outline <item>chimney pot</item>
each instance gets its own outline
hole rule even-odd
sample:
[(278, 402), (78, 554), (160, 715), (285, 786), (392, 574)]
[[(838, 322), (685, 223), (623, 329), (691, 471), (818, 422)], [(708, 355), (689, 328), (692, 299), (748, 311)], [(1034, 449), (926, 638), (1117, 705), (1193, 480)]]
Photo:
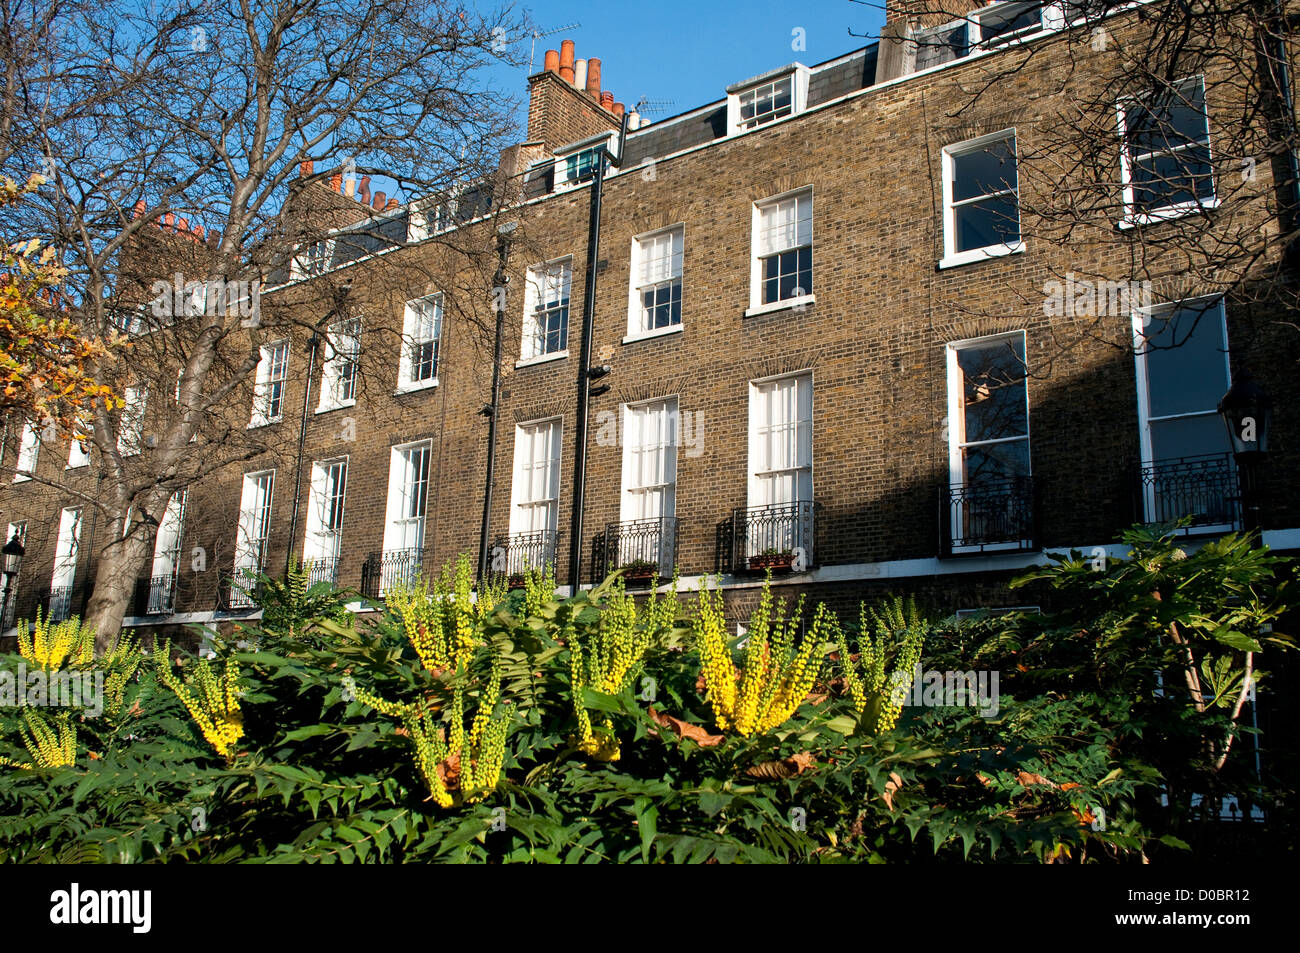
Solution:
[(580, 89), (585, 89), (587, 81), (588, 71), (588, 63), (586, 59), (579, 59), (575, 61), (574, 70), (574, 77), (573, 84)]
[(562, 79), (572, 85), (574, 81), (574, 65), (575, 45), (573, 40), (563, 40), (561, 46), (559, 64), (559, 74)]
[(358, 192), (361, 201), (368, 204), (371, 198), (371, 194), (369, 185), (371, 176), (367, 175), (361, 177), (360, 183), (358, 188)]
[(133, 209), (133, 219), (137, 219), (143, 216), (146, 211), (146, 202), (142, 199), (136, 202)]
[(555, 50), (547, 50), (545, 54), (544, 65), (544, 71), (558, 74), (560, 66), (559, 52)]
[(380, 190), (374, 193), (372, 208), (377, 211), (381, 211), (384, 209), (386, 201), (386, 194)]
[(389, 198), (385, 207), (385, 211), (386, 211), (398, 208), (400, 204), (395, 198)]
[(601, 59), (592, 57), (587, 60), (588, 67), (585, 88), (586, 92), (590, 94), (597, 99), (600, 99), (601, 81)]
[(601, 107), (608, 111), (612, 112), (614, 104), (614, 94), (610, 91), (602, 91), (600, 94), (600, 103)]
[(169, 212), (165, 214), (163, 221), (165, 227), (174, 229), (175, 225), (175, 217), (173, 213)]
[(178, 218), (177, 231), (182, 232), (188, 232), (189, 230), (188, 218)]
[(615, 116), (620, 118), (624, 115), (626, 107), (624, 103), (617, 102), (613, 104), (613, 112)]
[(354, 175), (345, 180), (344, 185), (344, 190), (343, 194), (349, 197), (354, 197), (357, 183), (357, 177)]
[(314, 161), (309, 159), (301, 162), (300, 167), (300, 178), (308, 178), (313, 174), (314, 168)]
[(342, 189), (342, 174), (337, 172), (332, 174), (330, 180), (330, 186), (333, 191), (341, 193)]

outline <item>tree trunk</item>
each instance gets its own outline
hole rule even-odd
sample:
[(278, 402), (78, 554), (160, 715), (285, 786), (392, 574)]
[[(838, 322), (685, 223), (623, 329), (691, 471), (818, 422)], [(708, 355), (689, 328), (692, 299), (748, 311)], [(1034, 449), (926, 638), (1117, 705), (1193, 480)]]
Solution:
[[(153, 490), (135, 506), (133, 523), (126, 537), (113, 539), (97, 554), (97, 569), (93, 591), (84, 615), (83, 624), (94, 628), (97, 654), (102, 654), (116, 643), (128, 608), (135, 594), (136, 583), (147, 561), (152, 557), (153, 541), (159, 520), (171, 495), (165, 490)], [(120, 518), (110, 525), (121, 526)]]

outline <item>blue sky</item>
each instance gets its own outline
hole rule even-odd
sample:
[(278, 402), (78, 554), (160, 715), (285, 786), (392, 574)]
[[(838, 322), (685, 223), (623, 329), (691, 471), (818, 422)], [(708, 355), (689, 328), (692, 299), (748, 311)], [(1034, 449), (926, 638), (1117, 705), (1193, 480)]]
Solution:
[[(602, 85), (630, 107), (641, 98), (673, 101), (673, 105), (647, 115), (651, 120), (664, 118), (724, 97), (727, 85), (796, 60), (811, 66), (869, 43), (848, 33), (877, 35), (884, 18), (881, 7), (842, 0), (749, 0), (742, 2), (707, 0), (650, 0), (640, 3), (612, 0), (594, 3), (571, 0), (522, 0), (538, 29), (546, 30), (579, 21), (581, 27), (537, 40), (535, 71), (541, 71), (544, 50), (558, 47), (563, 38), (575, 40), (577, 58), (599, 57), (602, 62)], [(503, 70), (493, 79), (521, 95), (525, 88), (525, 69)], [(802, 28), (806, 50), (793, 50), (795, 28)], [(522, 49), (526, 57), (529, 43), (525, 39)]]

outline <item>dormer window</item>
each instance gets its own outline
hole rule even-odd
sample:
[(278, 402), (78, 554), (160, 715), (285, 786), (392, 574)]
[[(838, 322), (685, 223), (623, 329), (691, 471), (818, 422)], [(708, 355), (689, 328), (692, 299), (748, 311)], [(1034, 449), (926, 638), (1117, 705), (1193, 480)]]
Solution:
[(793, 64), (727, 88), (729, 128), (734, 133), (745, 132), (802, 112), (806, 105), (809, 70), (800, 64)]
[(793, 110), (793, 75), (742, 92), (739, 96), (740, 118), (740, 129), (750, 129), (792, 114)]
[(599, 167), (600, 152), (611, 148), (613, 133), (609, 132), (572, 144), (559, 152), (553, 163), (554, 190), (558, 191), (576, 186), (592, 180), (595, 176)]
[(1093, 0), (1066, 0), (1055, 2), (1040, 0), (1013, 0), (1009, 2), (994, 3), (963, 18), (913, 33), (910, 38), (916, 45), (914, 71), (920, 71), (962, 58), (974, 52), (992, 50), (1044, 31), (1063, 27), (1067, 21), (1081, 17), (1096, 4)]
[(997, 4), (975, 14), (972, 32), (979, 34), (971, 38), (982, 48), (992, 48), (1006, 44), (1016, 39), (1043, 30), (1046, 5), (1036, 0), (1029, 2)]

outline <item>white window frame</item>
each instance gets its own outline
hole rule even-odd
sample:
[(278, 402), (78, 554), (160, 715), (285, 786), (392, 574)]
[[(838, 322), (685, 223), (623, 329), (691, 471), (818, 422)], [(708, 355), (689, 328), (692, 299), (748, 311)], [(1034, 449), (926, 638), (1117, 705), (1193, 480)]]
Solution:
[[(1141, 103), (1142, 96), (1122, 97), (1116, 104), (1117, 125), (1119, 134), (1121, 188), (1124, 213), (1117, 227), (1127, 229), (1175, 219), (1216, 208), (1221, 204), (1213, 165), (1214, 155), (1210, 125), (1208, 95), (1203, 74), (1193, 74), (1170, 84), (1180, 92), (1187, 84), (1199, 83), (1201, 87), (1205, 136), (1203, 140), (1192, 140), (1168, 150), (1160, 150), (1135, 157), (1129, 153), (1126, 116), (1128, 108)], [(1132, 168), (1135, 163), (1158, 154), (1171, 155), (1184, 150), (1193, 145), (1203, 145), (1206, 150), (1206, 162), (1210, 169), (1212, 194), (1209, 198), (1171, 204), (1147, 211), (1136, 211)]]
[[(603, 148), (612, 156), (615, 133), (611, 130), (566, 147), (557, 153), (554, 160), (544, 160), (542, 164), (554, 162), (553, 192), (565, 191), (580, 187), (593, 180), (599, 167), (599, 150)], [(584, 174), (581, 170), (581, 157), (587, 153), (592, 153), (595, 161), (590, 169)], [(574, 161), (570, 170), (570, 160)]]
[(89, 435), (80, 439), (74, 438), (69, 441), (69, 455), (66, 469), (78, 469), (89, 465), (91, 440)]
[[(796, 505), (814, 502), (814, 378), (811, 370), (750, 380), (748, 415), (747, 485), (746, 505), (748, 510)], [(781, 545), (805, 549), (801, 560), (807, 565), (813, 565), (813, 526), (803, 518), (808, 514), (797, 513), (787, 529), (768, 530), (758, 534), (747, 534), (745, 558), (761, 555), (779, 538)], [(773, 467), (770, 455), (774, 433), (779, 428), (788, 428), (793, 445), (793, 466)], [(792, 383), (794, 387), (794, 419), (777, 421), (770, 412), (773, 406), (773, 396), (781, 387)], [(772, 490), (774, 477), (792, 477), (793, 499), (776, 498)]]
[(244, 473), (236, 539), (234, 565), (236, 571), (249, 570), (260, 572), (265, 568), (267, 552), (269, 548), (274, 497), (276, 470), (269, 469)]
[[(747, 507), (777, 506), (814, 501), (813, 443), (814, 439), (813, 375), (810, 370), (751, 380), (749, 390), (749, 417), (747, 483)], [(767, 465), (762, 443), (778, 426), (794, 428), (795, 462), (793, 466), (774, 468)], [(796, 389), (796, 418), (792, 421), (774, 421), (767, 412), (770, 405), (769, 395), (785, 382), (794, 382)], [(795, 482), (795, 499), (774, 501), (765, 487), (771, 487), (765, 479), (779, 474), (793, 474)], [(802, 460), (804, 443), (800, 438), (800, 429), (807, 427), (807, 460)], [(808, 405), (806, 416), (801, 413), (800, 403)]]
[[(304, 538), (303, 559), (305, 564), (315, 560), (337, 561), (340, 556), (345, 513), (349, 457), (343, 456), (313, 462), (310, 479)], [(330, 522), (338, 523), (331, 527)]]
[(15, 458), (15, 474), (12, 482), (25, 482), (32, 479), (39, 461), (39, 454), (41, 443), (40, 433), (35, 424), (28, 422), (21, 425), (19, 445)]
[[(1152, 417), (1150, 413), (1150, 382), (1148, 377), (1146, 339), (1143, 332), (1152, 317), (1183, 309), (1194, 310), (1200, 306), (1207, 306), (1199, 321), (1212, 320), (1210, 307), (1215, 310), (1225, 346), (1223, 356), (1226, 378), (1231, 386), (1232, 377), (1230, 360), (1231, 350), (1226, 318), (1226, 310), (1222, 296), (1210, 295), (1178, 302), (1165, 302), (1133, 310), (1132, 318), (1138, 409), (1140, 457), (1143, 468), (1159, 462), (1154, 457), (1151, 435), (1151, 422), (1198, 416), (1208, 416), (1209, 411), (1190, 412)], [(1181, 531), (1181, 535), (1224, 533), (1231, 532), (1234, 528), (1231, 523), (1191, 526)], [(1155, 488), (1143, 486), (1143, 517), (1155, 510)]]
[(144, 418), (147, 407), (148, 391), (143, 385), (129, 385), (124, 388), (123, 395), (124, 404), (119, 415), (119, 432), (117, 442), (118, 453), (124, 456), (132, 456), (140, 454), (143, 449), (143, 434)]
[(291, 275), (295, 279), (303, 279), (320, 276), (330, 271), (336, 245), (336, 238), (328, 237), (303, 243), (299, 245), (293, 258)]
[[(1023, 329), (947, 343), (946, 349), (948, 432), (948, 486), (967, 485), (964, 451), (970, 447), (1023, 441), (1029, 449), (1026, 455), (1026, 477), (1032, 478), (1032, 432), (1027, 369), (1024, 385), (1025, 401), (1025, 432), (1023, 436), (981, 441), (965, 441), (964, 392), (964, 383), (958, 357), (961, 350), (999, 340), (1020, 339), (1027, 368), (1028, 358), (1027, 332)], [(970, 546), (952, 546), (951, 553), (987, 553), (1002, 550), (1017, 550), (1022, 547), (1018, 541)]]
[(152, 579), (167, 578), (163, 599), (170, 607), (180, 564), (182, 542), (187, 495), (187, 490), (180, 490), (170, 497), (157, 530), (151, 567), (150, 610), (153, 606)]
[(62, 509), (56, 545), (51, 580), (50, 621), (59, 621), (68, 618), (71, 598), (56, 610), (54, 589), (72, 589), (75, 585), (77, 568), (80, 552), (80, 541), (82, 510), (79, 506)]
[[(625, 522), (638, 520), (674, 518), (676, 497), (679, 413), (679, 400), (677, 395), (622, 405), (623, 458), (620, 521)], [(656, 451), (663, 454), (662, 480), (644, 483), (642, 468), (638, 467), (638, 455)], [(648, 512), (645, 501), (657, 492), (660, 502), (656, 512)], [(647, 443), (647, 428), (651, 426), (658, 439)]]
[[(286, 338), (264, 344), (260, 349), (260, 357), (255, 374), (253, 409), (252, 417), (248, 426), (250, 429), (282, 421), (285, 400), (287, 396), (287, 386), (290, 355), (290, 340)], [(280, 413), (274, 415), (270, 413), (272, 397), (271, 389), (277, 383), (281, 386), (280, 399)], [(283, 360), (280, 365), (281, 375), (278, 379), (273, 376), (276, 366), (276, 353), (283, 348)]]
[[(816, 205), (813, 186), (806, 186), (752, 203), (751, 211), (751, 261), (750, 306), (745, 313), (746, 317), (788, 309), (802, 308), (815, 303), (815, 294), (810, 292), (793, 297), (766, 303), (762, 303), (763, 268), (762, 263), (766, 258), (808, 247), (812, 256), (813, 276), (816, 272), (816, 246), (815, 227)], [(798, 202), (806, 198), (810, 205), (808, 243), (789, 246), (781, 251), (762, 254), (761, 245), (763, 212), (792, 200), (796, 201), (796, 242), (798, 227)]]
[[(568, 342), (571, 329), (573, 262), (572, 256), (564, 256), (528, 268), (524, 299), (524, 313), (520, 357), (516, 363), (516, 367), (562, 359), (568, 357)], [(564, 343), (558, 350), (538, 352), (539, 329), (536, 312), (538, 299), (544, 288), (551, 282), (551, 273), (558, 269), (563, 287), (566, 313)], [(559, 311), (558, 307), (547, 311)]]
[[(362, 326), (362, 319), (359, 314), (333, 323), (325, 335), (326, 358), (322, 365), (322, 373), (319, 400), (315, 413), (319, 414), (355, 405), (358, 379)], [(352, 395), (348, 397), (339, 396), (348, 380), (342, 373), (345, 366), (350, 368), (350, 381)]]
[[(809, 80), (812, 71), (801, 63), (794, 63), (727, 87), (728, 135), (735, 136), (772, 126), (801, 114), (806, 110)], [(741, 117), (743, 100), (764, 89), (788, 81), (791, 87), (791, 108), (788, 114), (767, 119), (763, 121), (749, 120), (747, 124)]]
[[(405, 302), (403, 328), (396, 393), (408, 393), (438, 386), (438, 368), (440, 356), (440, 342), (444, 321), (444, 298), (440, 291)], [(413, 376), (416, 370), (414, 350), (432, 344), (432, 366), (430, 377), (417, 379)], [(432, 308), (432, 334), (426, 333), (428, 326), (427, 311)]]
[[(424, 552), (429, 495), (432, 488), (432, 440), (423, 440), (392, 447), (390, 451), (390, 466), (383, 548), (383, 552), (409, 551)], [(417, 502), (414, 507), (407, 505), (413, 500)], [(411, 509), (417, 509), (419, 513), (411, 513)]]
[[(560, 476), (563, 450), (563, 424), (561, 416), (518, 423), (515, 430), (510, 526), (510, 535), (546, 531), (555, 534), (558, 530)], [(544, 427), (551, 441), (544, 461), (538, 458), (537, 441)], [(544, 495), (538, 495), (533, 492), (533, 471), (539, 466), (543, 467)], [(546, 510), (545, 525), (539, 527), (536, 512)]]
[[(1022, 230), (1023, 224), (1020, 220), (1018, 139), (1017, 130), (1013, 127), (970, 140), (945, 146), (942, 151), (942, 168), (944, 255), (938, 264), (939, 268), (947, 268), (987, 259), (1026, 252), (1023, 234), (1016, 241), (960, 251), (956, 251), (956, 226), (955, 211), (959, 207), (980, 202), (992, 197), (1013, 194), (1016, 201), (1018, 230)], [(1016, 157), (1016, 188), (989, 192), (977, 197), (954, 202), (955, 160), (963, 156), (982, 151), (992, 143), (1011, 139)]]
[[(678, 287), (678, 298), (684, 299), (684, 223), (679, 222), (673, 225), (633, 237), (630, 261), (628, 327), (623, 343), (680, 332), (683, 326), (684, 316), (680, 316), (677, 323), (658, 328), (647, 328), (647, 316), (643, 303), (643, 294), (646, 290), (676, 283)], [(665, 238), (671, 243), (679, 243), (680, 251), (670, 250), (669, 257), (670, 263), (667, 277), (652, 281), (642, 282), (642, 269), (645, 262), (647, 245), (651, 246)]]

